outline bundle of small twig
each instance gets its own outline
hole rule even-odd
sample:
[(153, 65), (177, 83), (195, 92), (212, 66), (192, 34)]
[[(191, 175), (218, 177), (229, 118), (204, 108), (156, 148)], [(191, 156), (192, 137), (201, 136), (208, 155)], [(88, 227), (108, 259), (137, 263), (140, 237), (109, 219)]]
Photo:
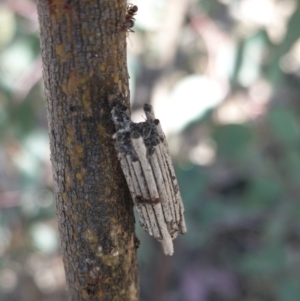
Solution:
[(176, 238), (180, 231), (183, 235), (186, 231), (186, 227), (184, 217), (184, 209), (176, 177), (170, 156), (165, 136), (162, 130), (159, 120), (155, 118), (151, 104), (145, 104), (144, 109), (146, 116), (146, 122), (136, 123), (132, 123), (127, 107), (119, 104), (112, 109), (112, 118), (115, 124), (116, 132), (113, 136), (115, 140), (115, 145), (124, 175), (132, 197), (137, 210), (140, 223), (143, 229), (162, 243), (163, 250), (166, 255), (171, 255), (174, 253), (172, 240)]

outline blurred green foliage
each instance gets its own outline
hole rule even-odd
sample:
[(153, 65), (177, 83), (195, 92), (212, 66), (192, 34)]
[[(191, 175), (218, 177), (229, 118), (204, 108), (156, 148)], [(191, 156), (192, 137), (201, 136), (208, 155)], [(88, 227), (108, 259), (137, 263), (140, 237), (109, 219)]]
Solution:
[[(300, 87), (300, 1), (258, 0), (212, 0), (170, 1), (143, 1), (136, 3), (139, 7), (134, 35), (130, 34), (128, 41), (133, 113), (138, 112), (144, 102), (151, 100), (158, 115), (166, 129), (186, 210), (188, 233), (175, 241), (175, 254), (172, 259), (163, 257), (159, 246), (138, 227), (137, 232), (142, 244), (139, 252), (142, 300), (229, 301), (300, 301), (300, 187), (300, 107), (299, 103)], [(66, 300), (63, 268), (59, 253), (59, 241), (56, 225), (45, 103), (42, 89), (38, 31), (35, 3), (29, 0), (1, 1), (0, 9), (0, 300)], [(171, 27), (164, 27), (165, 20), (170, 21)]]

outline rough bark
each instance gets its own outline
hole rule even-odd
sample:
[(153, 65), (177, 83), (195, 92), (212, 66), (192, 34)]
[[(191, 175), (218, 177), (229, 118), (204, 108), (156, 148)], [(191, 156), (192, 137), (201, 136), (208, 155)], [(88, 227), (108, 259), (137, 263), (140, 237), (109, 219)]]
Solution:
[(136, 250), (134, 238), (134, 228), (133, 205), (115, 151), (112, 139), (114, 128), (110, 113), (113, 105), (120, 102), (128, 106), (128, 77), (126, 61), (126, 32), (120, 30), (126, 14), (126, 2), (122, 0), (92, 0), (88, 1), (76, 0), (38, 0), (38, 10), (40, 26), (41, 44), (51, 152), (57, 208), (57, 213), (63, 258), (70, 297), (72, 301), (87, 300), (115, 301), (120, 300), (138, 300)]

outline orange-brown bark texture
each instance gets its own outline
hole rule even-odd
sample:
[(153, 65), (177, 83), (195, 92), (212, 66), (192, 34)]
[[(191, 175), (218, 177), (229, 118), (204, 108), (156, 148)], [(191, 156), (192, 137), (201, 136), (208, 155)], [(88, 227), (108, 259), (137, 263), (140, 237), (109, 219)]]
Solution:
[(52, 164), (53, 169), (59, 231), (69, 293), (71, 301), (88, 300), (116, 301), (120, 300), (137, 301), (138, 297), (136, 249), (134, 237), (134, 226), (133, 205), (121, 170), (117, 158), (112, 139), (114, 128), (111, 118), (111, 108), (118, 102), (128, 105), (128, 76), (126, 60), (126, 33), (121, 28), (126, 16), (126, 1), (120, 0), (37, 0), (39, 17), (45, 92), (46, 96)]

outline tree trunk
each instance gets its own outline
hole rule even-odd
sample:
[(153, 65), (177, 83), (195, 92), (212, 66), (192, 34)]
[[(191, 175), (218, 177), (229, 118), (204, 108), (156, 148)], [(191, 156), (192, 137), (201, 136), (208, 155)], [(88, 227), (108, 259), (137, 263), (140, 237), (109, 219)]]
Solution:
[(38, 6), (46, 99), (49, 128), (51, 155), (53, 169), (58, 221), (63, 258), (70, 297), (72, 301), (91, 300), (115, 301), (120, 300), (138, 300), (138, 295), (136, 249), (134, 237), (134, 226), (133, 205), (115, 151), (112, 139), (114, 128), (111, 118), (111, 110), (113, 105), (120, 102), (128, 106), (129, 102), (128, 79), (126, 60), (126, 32), (121, 30), (126, 14), (126, 2), (122, 0), (92, 0), (88, 1), (76, 0), (38, 0)]

